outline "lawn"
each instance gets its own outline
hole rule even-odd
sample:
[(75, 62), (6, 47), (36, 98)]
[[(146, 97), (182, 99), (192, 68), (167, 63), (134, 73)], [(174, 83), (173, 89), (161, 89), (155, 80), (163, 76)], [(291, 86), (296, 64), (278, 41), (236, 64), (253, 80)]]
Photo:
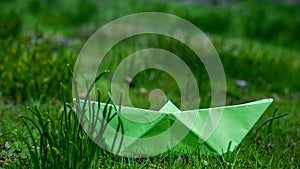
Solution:
[[(202, 2), (178, 0), (171, 1), (153, 0), (144, 2), (131, 0), (125, 1), (68, 0), (64, 1), (52, 0), (29, 0), (25, 3), (20, 0), (5, 0), (0, 2), (0, 116), (0, 168), (195, 168), (300, 168), (300, 32), (300, 4), (268, 1), (263, 3), (258, 1), (202, 1)], [(220, 57), (225, 71), (227, 87), (226, 96), (226, 105), (238, 104), (266, 98), (273, 98), (274, 101), (235, 151), (221, 155), (214, 155), (195, 153), (188, 153), (184, 155), (178, 155), (171, 150), (157, 156), (144, 158), (131, 158), (114, 155), (97, 146), (88, 136), (80, 126), (74, 109), (72, 94), (72, 74), (78, 54), (89, 37), (103, 25), (120, 17), (139, 12), (163, 12), (178, 16), (194, 24), (208, 36)], [(201, 96), (200, 108), (210, 107), (211, 98), (209, 77), (203, 64), (189, 48), (173, 38), (162, 36), (147, 34), (134, 36), (120, 42), (112, 48), (102, 62), (98, 73), (109, 68), (110, 72), (99, 79), (95, 85), (101, 97), (97, 100), (113, 103), (108, 94), (113, 73), (122, 60), (135, 51), (146, 48), (160, 48), (174, 53), (186, 63), (195, 75)], [(181, 102), (179, 86), (171, 75), (155, 69), (149, 69), (139, 73), (131, 80), (130, 97), (133, 106), (141, 108), (150, 108), (149, 91), (160, 88), (177, 107)]]

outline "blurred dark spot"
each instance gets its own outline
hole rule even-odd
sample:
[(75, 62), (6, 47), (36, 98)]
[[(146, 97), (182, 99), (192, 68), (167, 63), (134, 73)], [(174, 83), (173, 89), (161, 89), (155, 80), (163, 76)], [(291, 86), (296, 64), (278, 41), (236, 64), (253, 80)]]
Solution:
[(275, 148), (275, 144), (270, 144), (272, 143), (265, 145), (266, 147), (273, 150)]
[(124, 82), (128, 84), (130, 87), (134, 87), (133, 79), (130, 77), (125, 77)]
[(297, 144), (294, 142), (292, 143), (290, 143), (286, 144), (286, 147), (293, 148), (295, 148)]

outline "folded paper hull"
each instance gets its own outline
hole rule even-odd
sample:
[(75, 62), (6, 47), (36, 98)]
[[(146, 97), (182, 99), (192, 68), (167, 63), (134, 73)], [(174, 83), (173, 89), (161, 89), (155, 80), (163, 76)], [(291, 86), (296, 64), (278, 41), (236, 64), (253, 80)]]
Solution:
[[(226, 153), (228, 150), (233, 151), (252, 128), (272, 102), (272, 99), (265, 99), (244, 104), (214, 108), (184, 111), (180, 111), (176, 106), (169, 102), (159, 111), (149, 110), (122, 106), (120, 113), (109, 122), (104, 132), (101, 129), (101, 124), (106, 122), (103, 119), (103, 112), (105, 108), (105, 104), (96, 102), (87, 102), (84, 111), (78, 112), (78, 116), (84, 129), (95, 142), (110, 151), (119, 155), (140, 157), (157, 155), (168, 150), (174, 151), (179, 154), (196, 151), (201, 153), (218, 154)], [(109, 104), (111, 108), (111, 115), (115, 113), (120, 109)], [(78, 104), (82, 111), (84, 100), (79, 100)], [(123, 135), (120, 129), (120, 119), (124, 130)], [(98, 139), (100, 133), (102, 139)], [(96, 112), (100, 106), (99, 113)], [(105, 113), (106, 119), (108, 115)]]

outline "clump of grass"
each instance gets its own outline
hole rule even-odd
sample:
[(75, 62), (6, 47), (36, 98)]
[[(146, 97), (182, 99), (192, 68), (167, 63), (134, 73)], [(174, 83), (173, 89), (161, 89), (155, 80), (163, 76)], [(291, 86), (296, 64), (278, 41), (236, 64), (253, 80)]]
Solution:
[[(23, 138), (28, 150), (30, 157), (30, 162), (32, 168), (99, 168), (101, 164), (100, 157), (108, 153), (99, 146), (91, 139), (89, 137), (89, 133), (86, 133), (84, 129), (81, 125), (82, 116), (77, 116), (78, 113), (87, 113), (85, 107), (83, 105), (82, 109), (78, 106), (72, 107), (71, 104), (67, 103), (64, 96), (64, 86), (61, 84), (62, 111), (57, 119), (52, 116), (48, 113), (41, 112), (37, 107), (27, 109), (32, 113), (32, 117), (24, 115), (21, 116), (30, 136), (30, 139)], [(111, 113), (114, 102), (109, 99), (104, 108), (107, 113), (113, 115), (106, 118), (106, 122), (109, 123), (114, 118), (118, 118), (118, 113)], [(95, 111), (94, 109), (88, 109), (88, 114), (97, 121), (97, 117), (93, 117), (99, 115), (99, 110)], [(90, 103), (88, 99), (90, 92), (86, 93), (86, 99), (83, 104), (87, 105)], [(101, 124), (100, 132), (97, 134), (102, 135), (105, 129)], [(100, 74), (95, 82), (101, 78), (103, 74)], [(97, 100), (100, 106), (100, 94)], [(89, 89), (93, 87), (94, 83), (93, 82)], [(93, 121), (92, 125), (96, 125), (95, 121)], [(111, 102), (112, 106), (108, 107)], [(78, 102), (79, 98), (76, 99)]]

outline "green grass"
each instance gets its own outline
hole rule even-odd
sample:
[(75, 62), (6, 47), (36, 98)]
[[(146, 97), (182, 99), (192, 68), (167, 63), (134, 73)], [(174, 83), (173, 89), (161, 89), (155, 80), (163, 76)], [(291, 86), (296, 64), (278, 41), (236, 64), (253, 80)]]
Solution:
[[(103, 168), (176, 168), (180, 167), (197, 168), (298, 168), (300, 164), (300, 121), (300, 93), (300, 33), (300, 6), (267, 2), (262, 5), (256, 1), (241, 2), (222, 6), (206, 6), (199, 4), (190, 4), (177, 1), (169, 3), (162, 1), (151, 1), (143, 2), (130, 0), (126, 2), (106, 1), (97, 2), (90, 0), (83, 5), (83, 1), (41, 1), (33, 0), (23, 3), (19, 0), (0, 2), (0, 117), (0, 168), (37, 168), (46, 167), (85, 168), (93, 166)], [(72, 78), (68, 70), (68, 64), (73, 67), (81, 47), (91, 34), (107, 22), (124, 15), (144, 11), (155, 11), (166, 12), (180, 16), (195, 24), (208, 35), (220, 56), (225, 70), (227, 83), (227, 105), (236, 104), (268, 97), (274, 98), (274, 102), (240, 145), (234, 152), (218, 156), (201, 155), (189, 153), (180, 157), (171, 151), (154, 157), (136, 159), (116, 156), (102, 150), (93, 143), (80, 127), (75, 117), (71, 102)], [(151, 35), (132, 37), (119, 43), (108, 53), (99, 72), (109, 68), (112, 74), (120, 61), (136, 50), (151, 47), (161, 48), (173, 52), (184, 60), (193, 71), (196, 77), (202, 99), (200, 107), (208, 107), (210, 102), (210, 85), (206, 71), (201, 63), (191, 50), (174, 39)], [(130, 90), (130, 98), (135, 106), (147, 108), (149, 104), (148, 97), (140, 92), (141, 88), (151, 91), (156, 88), (163, 89), (168, 97), (176, 104), (180, 103), (178, 86), (172, 77), (157, 70), (148, 70), (138, 74), (133, 80), (135, 85)], [(107, 74), (95, 84), (102, 94), (101, 101), (105, 102), (110, 98), (107, 94), (110, 90), (111, 74)], [(244, 88), (237, 85), (235, 80), (247, 80), (248, 86)], [(274, 117), (288, 113), (288, 115), (269, 121)], [(60, 91), (62, 82), (64, 86), (64, 95)], [(26, 107), (31, 106), (31, 113)], [(65, 142), (66, 138), (73, 143)], [(186, 55), (190, 56), (187, 60)]]

